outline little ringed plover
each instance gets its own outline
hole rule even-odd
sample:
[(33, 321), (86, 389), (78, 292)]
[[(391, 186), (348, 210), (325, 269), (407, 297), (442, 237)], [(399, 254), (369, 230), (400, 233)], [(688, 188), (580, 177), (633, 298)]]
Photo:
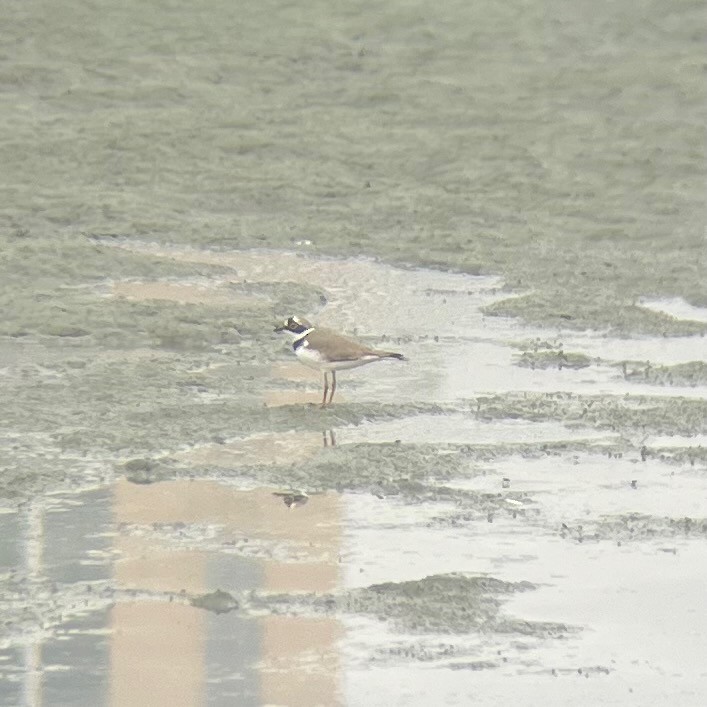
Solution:
[[(384, 359), (406, 360), (402, 354), (370, 348), (355, 340), (328, 329), (315, 327), (304, 318), (292, 316), (275, 328), (275, 332), (287, 332), (294, 336), (293, 349), (297, 357), (303, 364), (324, 372), (324, 387), (322, 407), (331, 403), (336, 389), (336, 371), (353, 368)], [(332, 382), (330, 390), (328, 376), (331, 372)], [(326, 395), (331, 390), (328, 400)]]

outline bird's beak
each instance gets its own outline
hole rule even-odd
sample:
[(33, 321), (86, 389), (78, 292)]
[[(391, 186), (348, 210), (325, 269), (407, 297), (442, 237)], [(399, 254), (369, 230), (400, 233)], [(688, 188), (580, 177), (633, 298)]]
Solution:
[(274, 328), (274, 332), (281, 332), (286, 328), (282, 325), (279, 325)]

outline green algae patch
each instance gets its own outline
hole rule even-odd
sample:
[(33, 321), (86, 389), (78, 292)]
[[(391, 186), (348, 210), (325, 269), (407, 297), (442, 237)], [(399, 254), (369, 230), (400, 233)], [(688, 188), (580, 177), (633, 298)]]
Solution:
[(537, 421), (553, 420), (561, 421), (568, 426), (578, 426), (615, 432), (632, 438), (642, 434), (697, 434), (707, 431), (707, 399), (669, 398), (655, 396), (579, 395), (568, 393), (510, 393), (477, 399), (472, 404), (480, 418), (489, 420), (510, 418)]
[[(236, 468), (227, 467), (210, 464), (189, 466), (194, 472), (220, 476), (225, 474), (257, 479), (262, 484), (314, 490), (360, 491), (373, 492), (382, 496), (397, 495), (421, 501), (426, 497), (429, 501), (439, 490), (433, 482), (442, 479), (448, 479), (458, 475), (469, 465), (461, 454), (440, 454), (439, 448), (434, 445), (417, 445), (388, 443), (372, 444), (359, 443), (330, 447), (321, 447), (301, 462), (270, 465), (259, 465), (255, 459), (250, 464), (245, 463)], [(367, 413), (367, 419), (380, 419), (373, 410)]]
[[(268, 371), (253, 360), (252, 347), (229, 347), (222, 355), (147, 351), (144, 357), (83, 358), (77, 367), (75, 350), (69, 366), (62, 357), (47, 362), (47, 368), (25, 363), (7, 384), (6, 393), (13, 402), (0, 411), (0, 422), (17, 436), (6, 448), (0, 480), (0, 498), (22, 498), (74, 478), (85, 481), (114, 467), (136, 483), (149, 483), (174, 477), (214, 473), (218, 476), (248, 475), (286, 485), (302, 480), (308, 488), (362, 487), (371, 477), (385, 478), (384, 469), (417, 474), (417, 469), (433, 469), (437, 451), (431, 449), (424, 455), (410, 453), (413, 461), (403, 464), (401, 455), (388, 464), (380, 453), (361, 457), (350, 465), (362, 478), (341, 472), (356, 455), (336, 451), (335, 464), (324, 458), (313, 468), (287, 465), (274, 472), (267, 468), (259, 469), (256, 455), (232, 468), (186, 467), (169, 458), (173, 452), (205, 443), (222, 444), (228, 439), (241, 438), (264, 432), (317, 431), (339, 425), (355, 425), (367, 420), (398, 419), (421, 412), (440, 411), (435, 405), (344, 405), (323, 411), (317, 406), (307, 405), (270, 408), (263, 406), (259, 391)], [(366, 458), (373, 464), (366, 472)]]
[(393, 443), (378, 444), (354, 444), (321, 451), (314, 459), (288, 470), (288, 477), (296, 485), (305, 485), (312, 488), (330, 488), (340, 490), (366, 490), (376, 486), (383, 494), (399, 492), (414, 483), (435, 479), (450, 478), (458, 473), (465, 461), (457, 455), (440, 455), (437, 447), (433, 445), (400, 445)]
[(635, 335), (681, 336), (704, 335), (707, 331), (707, 324), (698, 321), (680, 320), (665, 313), (648, 310), (629, 301), (618, 300), (611, 303), (606, 299), (606, 293), (597, 293), (588, 288), (583, 293), (568, 283), (568, 290), (546, 289), (521, 296), (508, 298), (484, 307), (483, 312), (490, 316), (517, 317), (533, 325), (571, 330), (605, 330), (613, 334), (622, 335), (628, 333)]
[(584, 522), (580, 525), (569, 525), (563, 524), (559, 531), (560, 537), (577, 542), (610, 541), (618, 543), (641, 542), (666, 539), (674, 540), (683, 539), (707, 539), (707, 518), (675, 517), (664, 517), (635, 513), (619, 514), (605, 517), (592, 521)]
[[(462, 573), (431, 575), (418, 580), (375, 584), (363, 588), (327, 594), (253, 594), (248, 598), (251, 609), (279, 614), (284, 612), (291, 614), (363, 615), (388, 623), (394, 631), (422, 636), (436, 633), (456, 638), (463, 635), (500, 633), (541, 638), (561, 638), (577, 631), (576, 627), (561, 623), (523, 620), (507, 616), (502, 611), (504, 602), (513, 594), (535, 590), (536, 586), (528, 582), (507, 582), (488, 576), (475, 576)], [(399, 649), (405, 653), (397, 656), (425, 660), (444, 657), (435, 651), (433, 656), (429, 652), (429, 646), (408, 645), (404, 648), (385, 651), (385, 657), (393, 657)], [(458, 648), (451, 643), (443, 652), (448, 657), (458, 653)], [(488, 667), (496, 667), (494, 660)]]
[(397, 630), (418, 633), (461, 634), (475, 632), (517, 632), (537, 636), (560, 635), (572, 630), (565, 625), (542, 622), (523, 622), (523, 627), (502, 615), (501, 610), (504, 598), (516, 593), (534, 590), (534, 585), (528, 582), (511, 583), (485, 576), (471, 576), (455, 574), (436, 575), (413, 581), (383, 583), (352, 591), (337, 600), (338, 609), (348, 613), (366, 614), (391, 622)]
[(592, 359), (584, 354), (578, 353), (566, 352), (561, 349), (548, 349), (550, 350), (525, 351), (516, 358), (515, 365), (522, 367), (533, 369), (541, 369), (556, 368), (560, 370), (564, 368), (577, 369), (585, 368), (591, 365)]
[[(232, 25), (214, 26), (207, 52), (189, 35), (178, 11), (171, 19), (185, 35), (185, 51), (194, 58), (194, 74), (180, 86), (122, 96), (106, 89), (106, 76), (92, 71), (107, 55), (136, 56), (145, 45), (121, 25), (101, 43), (69, 42), (52, 70), (29, 68), (21, 55), (9, 56), (6, 88), (11, 104), (20, 105), (27, 95), (46, 97), (54, 121), (46, 123), (44, 102), (27, 102), (25, 121), (10, 117), (4, 122), (6, 197), (3, 224), (17, 242), (46, 239), (48, 261), (60, 250), (50, 240), (77, 230), (228, 248), (305, 246), (315, 252), (344, 255), (365, 253), (393, 261), (502, 275), (513, 290), (535, 292), (526, 302), (503, 305), (503, 312), (551, 325), (643, 331), (685, 331), (686, 324), (646, 318), (633, 303), (641, 295), (681, 296), (696, 304), (707, 303), (704, 273), (704, 91), (700, 47), (693, 34), (701, 19), (696, 3), (676, 14), (670, 4), (652, 4), (630, 19), (612, 4), (587, 17), (580, 13), (561, 19), (562, 29), (548, 38), (545, 14), (522, 3), (509, 9), (470, 5), (422, 21), (409, 7), (401, 10), (404, 21), (392, 24), (388, 50), (378, 52), (365, 15), (351, 19), (362, 51), (350, 69), (352, 45), (336, 42), (314, 58), (303, 89), (300, 57), (304, 30), (316, 45), (329, 41), (331, 27), (342, 19), (333, 10), (289, 21), (285, 35), (275, 22), (264, 37), (260, 9), (243, 13), (239, 19), (247, 38), (226, 55)], [(495, 41), (494, 70), (471, 75), (465, 67), (478, 58), (478, 44), (469, 40), (469, 26), (496, 40), (507, 25), (507, 12), (525, 17), (515, 41)], [(37, 6), (6, 17), (7, 35), (25, 36), (27, 23), (36, 23), (40, 46), (56, 40)], [(227, 56), (250, 80), (238, 87), (202, 78)], [(611, 62), (584, 49), (604, 43), (614, 27), (622, 36)], [(253, 66), (257, 40), (282, 45), (282, 54)], [(80, 9), (77, 26), (92, 26), (104, 18), (94, 6)], [(131, 81), (135, 69), (127, 63), (112, 67), (118, 84)], [(144, 56), (147, 73), (161, 69), (161, 52)], [(410, 32), (428, 33), (426, 41), (410, 50)], [(285, 104), (290, 106), (286, 130), (275, 120)], [(664, 26), (674, 27), (675, 43), (661, 41)], [(395, 84), (395, 91), (370, 89), (379, 82)], [(380, 120), (381, 111), (394, 118), (396, 130)], [(73, 70), (82, 72), (81, 87), (74, 85)], [(423, 54), (426, 72), (416, 71)], [(341, 100), (328, 102), (334, 90)]]
[(644, 458), (656, 458), (664, 462), (679, 465), (685, 464), (694, 467), (699, 463), (707, 467), (707, 446), (665, 447), (658, 446), (644, 447), (641, 448), (641, 452)]
[[(239, 281), (232, 268), (220, 265), (177, 261), (147, 252), (136, 253), (79, 235), (44, 238), (9, 239), (0, 264), (0, 302), (3, 312), (0, 334), (10, 337), (50, 337), (62, 339), (92, 338), (83, 345), (124, 348), (148, 346), (178, 350), (201, 350), (246, 337), (273, 347), (271, 334), (274, 322), (288, 311), (308, 311), (323, 304), (324, 293), (319, 289), (296, 283), (251, 283)], [(208, 282), (219, 277), (231, 281), (224, 289), (233, 300), (208, 303), (158, 301), (148, 298), (138, 301), (110, 295), (115, 282), (162, 282), (173, 285), (193, 281)]]
[(633, 382), (667, 386), (685, 386), (694, 387), (707, 385), (707, 361), (693, 361), (680, 364), (660, 366), (646, 362), (624, 361), (614, 365), (621, 369), (626, 380)]
[(191, 605), (197, 608), (203, 609), (212, 613), (217, 614), (229, 613), (240, 608), (240, 602), (231, 594), (220, 589), (209, 593), (192, 597), (190, 600)]

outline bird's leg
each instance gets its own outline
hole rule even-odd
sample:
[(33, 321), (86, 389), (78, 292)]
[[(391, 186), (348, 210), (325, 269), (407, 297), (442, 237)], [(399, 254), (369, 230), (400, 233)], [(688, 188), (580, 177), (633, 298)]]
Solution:
[(335, 370), (331, 370), (332, 378), (332, 385), (329, 400), (329, 405), (332, 402), (335, 390), (336, 390), (336, 375)]
[(328, 374), (325, 370), (324, 375), (324, 389), (322, 402), (321, 407), (325, 407), (327, 403), (328, 383)]

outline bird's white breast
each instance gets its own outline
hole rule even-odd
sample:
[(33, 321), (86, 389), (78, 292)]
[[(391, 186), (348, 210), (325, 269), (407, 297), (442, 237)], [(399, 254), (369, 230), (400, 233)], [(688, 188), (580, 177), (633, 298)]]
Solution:
[(319, 352), (309, 346), (309, 342), (305, 341), (295, 349), (295, 354), (302, 363), (311, 367), (319, 369), (326, 367), (326, 362)]

